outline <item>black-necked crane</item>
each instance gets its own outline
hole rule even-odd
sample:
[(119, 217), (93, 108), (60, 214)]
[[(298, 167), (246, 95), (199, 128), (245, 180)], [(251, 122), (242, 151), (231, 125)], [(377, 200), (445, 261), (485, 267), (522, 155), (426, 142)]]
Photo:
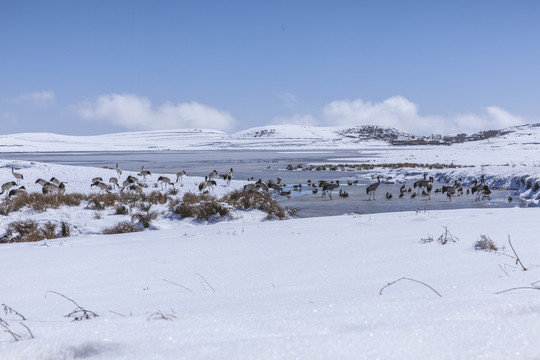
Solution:
[(1, 186), (1, 190), (0, 195), (2, 194), (11, 188), (11, 187), (16, 186), (17, 186), (17, 183), (13, 181), (10, 181), (5, 183)]
[(387, 192), (385, 196), (387, 200), (388, 198), (388, 200), (392, 199), (393, 196), (392, 195), (390, 192)]
[(64, 183), (56, 184), (49, 182), (42, 186), (42, 193), (46, 195), (47, 194), (54, 194), (52, 193), (59, 194), (64, 194), (65, 192), (65, 185)]
[(267, 192), (269, 191), (269, 187), (268, 187), (267, 183), (263, 182), (262, 179), (259, 179), (255, 184), (258, 190), (262, 191)]
[(119, 182), (118, 178), (114, 177), (112, 177), (109, 179), (109, 183), (111, 183), (114, 188), (114, 186), (115, 184), (118, 189), (119, 187), (118, 180)]
[(106, 191), (109, 194), (111, 189), (112, 191), (112, 187), (102, 181), (96, 181), (90, 186), (93, 187), (97, 187), (100, 189), (99, 192), (100, 194), (102, 191)]
[(119, 167), (117, 162), (116, 164), (116, 168), (115, 168), (119, 179), (120, 177), (121, 179), (122, 171)]
[(160, 176), (158, 179), (158, 182), (161, 182), (161, 187), (163, 190), (163, 185), (167, 184), (168, 185), (170, 186), (171, 184), (174, 188), (174, 183), (171, 183), (171, 181), (169, 177), (164, 176)]
[(129, 186), (129, 190), (130, 190), (135, 193), (139, 195), (144, 199), (145, 195), (144, 194), (143, 187), (137, 184), (134, 183)]
[(52, 177), (49, 181), (49, 182), (55, 184), (55, 185), (59, 185), (63, 182), (61, 181), (55, 177)]
[(35, 182), (35, 184), (39, 184), (39, 185), (43, 186), (48, 183), (50, 182), (48, 181), (47, 181), (41, 178), (38, 178)]
[(232, 181), (233, 170), (232, 168), (225, 174), (224, 178), (226, 181), (228, 186), (229, 184), (230, 186), (231, 179)]
[(18, 187), (20, 188), (10, 190), (8, 194), (8, 197), (23, 195), (27, 195), (27, 191), (25, 187), (23, 186)]
[(137, 183), (138, 179), (130, 175), (122, 182), (123, 185), (120, 191), (123, 192), (124, 189), (127, 188), (132, 185)]
[(213, 180), (213, 178), (217, 175), (218, 175), (217, 171), (215, 170), (214, 170), (207, 176), (207, 180)]
[[(103, 182), (103, 178), (101, 177), (94, 177), (92, 180), (92, 184), (98, 182)], [(52, 180), (51, 178), (51, 182), (53, 182)]]
[(334, 184), (333, 180), (332, 182), (323, 184), (322, 189), (322, 196), (325, 196), (323, 195), (328, 194), (331, 200), (332, 198), (332, 191), (338, 187), (339, 187), (340, 183), (338, 179)]
[(20, 180), (23, 180), (24, 178), (22, 174), (14, 171), (14, 169), (12, 166), (11, 170), (12, 168), (12, 173), (15, 178), (16, 178), (17, 182), (17, 184), (20, 184)]
[(182, 170), (178, 172), (177, 171), (176, 178), (176, 179), (177, 184), (180, 179), (181, 185), (182, 187), (183, 185), (183, 176), (187, 176), (187, 175), (186, 171)]
[(257, 189), (256, 184), (252, 183), (251, 183), (244, 185), (243, 190), (243, 191), (248, 192), (252, 192), (257, 191)]
[(510, 203), (514, 200), (513, 199), (510, 195), (508, 198), (508, 202)]
[(368, 200), (371, 200), (371, 196), (373, 193), (373, 200), (375, 200), (375, 192), (379, 186), (380, 184), (380, 178), (381, 177), (377, 176), (377, 182), (370, 185), (366, 188), (366, 194), (368, 194), (369, 195)]
[(454, 185), (449, 185), (451, 186), (443, 186), (442, 189), (442, 194), (446, 193), (446, 197), (447, 196), (449, 201), (451, 201), (451, 197), (456, 193), (456, 189), (455, 189)]
[(141, 167), (141, 172), (137, 174), (139, 175), (137, 176), (142, 176), (144, 181), (146, 181), (146, 176), (150, 176), (151, 174), (151, 172), (147, 170), (144, 170), (144, 166)]
[(485, 184), (484, 181), (484, 174), (483, 176), (482, 174), (480, 183), (478, 183), (476, 179), (474, 182), (474, 184), (471, 190), (472, 195), (473, 194), (476, 192), (476, 197), (475, 201), (478, 201), (482, 197)]
[(201, 182), (198, 187), (199, 191), (202, 192), (208, 187), (208, 177), (206, 176), (204, 181)]

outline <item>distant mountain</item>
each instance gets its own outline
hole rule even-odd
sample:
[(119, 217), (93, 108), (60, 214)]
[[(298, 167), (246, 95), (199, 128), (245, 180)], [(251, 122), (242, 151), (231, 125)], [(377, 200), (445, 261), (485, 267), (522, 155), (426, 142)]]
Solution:
[(272, 125), (253, 128), (231, 134), (209, 129), (180, 129), (131, 132), (92, 136), (72, 136), (44, 133), (28, 133), (0, 135), (0, 152), (51, 152), (74, 151), (139, 151), (158, 150), (162, 151), (173, 150), (218, 150), (222, 149), (233, 150), (280, 150), (355, 149), (373, 146), (412, 145), (448, 145), (476, 141), (492, 141), (498, 139), (509, 144), (535, 142), (540, 138), (540, 123), (536, 123), (497, 130), (484, 131), (469, 135), (467, 134), (420, 136), (391, 128), (369, 125), (325, 127), (319, 126), (289, 125)]

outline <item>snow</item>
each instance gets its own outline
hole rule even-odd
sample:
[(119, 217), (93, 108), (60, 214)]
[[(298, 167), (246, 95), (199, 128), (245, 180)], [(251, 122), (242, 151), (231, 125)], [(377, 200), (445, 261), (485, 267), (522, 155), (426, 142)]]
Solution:
[[(27, 210), (0, 217), (0, 230), (10, 222), (23, 219), (66, 221), (74, 227), (74, 236), (37, 242), (0, 245), (0, 302), (22, 314), (26, 320), (13, 313), (0, 313), (10, 330), (22, 337), (16, 342), (8, 332), (0, 332), (0, 359), (379, 359), (458, 358), (499, 359), (540, 357), (540, 300), (538, 291), (540, 247), (536, 238), (540, 208), (434, 210), (266, 221), (260, 211), (237, 211), (223, 221), (206, 223), (161, 216), (155, 221), (153, 229), (129, 234), (103, 235), (100, 230), (125, 218), (104, 211), (98, 220), (94, 211), (83, 206), (40, 212)], [(534, 183), (540, 158), (534, 126), (497, 139), (446, 146), (402, 147), (396, 149), (378, 142), (356, 145), (378, 156), (369, 161), (380, 164), (397, 162), (448, 163), (471, 166), (452, 169), (429, 170), (443, 180), (461, 177), (470, 183), (482, 174), (493, 183), (513, 188), (533, 205), (537, 203)], [(173, 136), (164, 132), (135, 133), (84, 138), (75, 136), (50, 146), (52, 135), (20, 134), (2, 137), (2, 144), (20, 145), (16, 151), (50, 151), (48, 147), (68, 152), (75, 146), (93, 151), (110, 151), (113, 143), (123, 150), (145, 150), (151, 135), (162, 138), (161, 148), (172, 148), (180, 136), (193, 140), (195, 132), (187, 129)], [(31, 191), (41, 191), (34, 179), (56, 177), (66, 182), (67, 192), (98, 192), (90, 187), (90, 178), (117, 176), (114, 169), (78, 167), (33, 162), (0, 160), (0, 182), (12, 181), (11, 166), (24, 174), (24, 185)], [(65, 316), (77, 307), (63, 295), (100, 316), (79, 322)], [(476, 251), (473, 244), (487, 234), (499, 247), (498, 252)], [(205, 129), (203, 143), (231, 141), (226, 134)], [(229, 187), (219, 181), (214, 193), (220, 196), (247, 183), (234, 179)], [(186, 177), (178, 195), (195, 190), (202, 177)], [(416, 176), (409, 168), (398, 170), (381, 168), (377, 171), (406, 178)], [(460, 240), (442, 245), (436, 240), (446, 229)], [(508, 238), (528, 271), (517, 265)], [(160, 189), (152, 186), (160, 174), (152, 174), (147, 192)]]

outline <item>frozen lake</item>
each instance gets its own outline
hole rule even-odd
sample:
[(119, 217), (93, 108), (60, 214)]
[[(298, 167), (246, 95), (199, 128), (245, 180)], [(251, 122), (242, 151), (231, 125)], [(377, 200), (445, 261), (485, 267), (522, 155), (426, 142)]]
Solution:
[[(475, 201), (474, 195), (454, 196), (450, 202), (445, 195), (432, 193), (431, 199), (420, 195), (412, 199), (410, 193), (398, 199), (400, 184), (389, 184), (381, 183), (377, 191), (375, 201), (368, 201), (365, 188), (373, 180), (366, 180), (367, 172), (357, 171), (287, 171), (287, 165), (342, 163), (353, 164), (374, 156), (370, 154), (363, 154), (357, 151), (334, 151), (300, 152), (282, 151), (179, 151), (105, 152), (14, 153), (2, 153), (0, 157), (7, 160), (17, 160), (35, 161), (68, 165), (99, 167), (114, 167), (117, 162), (122, 169), (137, 171), (143, 166), (147, 170), (159, 173), (174, 173), (184, 169), (190, 176), (205, 176), (215, 169), (220, 173), (225, 173), (229, 168), (234, 168), (234, 178), (243, 180), (254, 179), (275, 179), (279, 176), (286, 185), (285, 190), (292, 190), (289, 197), (277, 196), (283, 207), (298, 208), (297, 217), (308, 217), (349, 213), (367, 214), (372, 213), (398, 211), (416, 211), (463, 208), (515, 207), (516, 203), (509, 204), (507, 200), (512, 191), (504, 190), (493, 190), (490, 200)], [(312, 189), (307, 186), (308, 179), (315, 183), (321, 180), (339, 180), (342, 185), (334, 191), (333, 199), (312, 193)], [(349, 193), (347, 198), (338, 197), (339, 188)], [(302, 191), (294, 190), (293, 185), (302, 184)], [(385, 199), (386, 192), (392, 193), (392, 200)], [(350, 186), (346, 185), (349, 180), (358, 182)], [(435, 183), (434, 188), (447, 184)], [(413, 187), (411, 183), (406, 186)]]

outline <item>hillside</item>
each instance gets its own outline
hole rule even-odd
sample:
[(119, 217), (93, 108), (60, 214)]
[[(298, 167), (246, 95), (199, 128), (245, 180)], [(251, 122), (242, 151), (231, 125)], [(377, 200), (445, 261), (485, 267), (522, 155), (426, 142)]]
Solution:
[(422, 137), (395, 129), (368, 125), (327, 127), (295, 125), (271, 125), (253, 128), (231, 134), (209, 129), (178, 129), (120, 133), (92, 136), (73, 136), (45, 133), (27, 133), (0, 135), (0, 152), (47, 152), (70, 151), (113, 151), (158, 150), (201, 150), (234, 149), (252, 150), (293, 149), (301, 148), (306, 150), (329, 149), (356, 149), (373, 146), (398, 145), (430, 145), (449, 144), (498, 139), (504, 137), (508, 139), (528, 137), (532, 139), (539, 136), (539, 123), (506, 129), (486, 131), (472, 135), (462, 134), (443, 136)]

